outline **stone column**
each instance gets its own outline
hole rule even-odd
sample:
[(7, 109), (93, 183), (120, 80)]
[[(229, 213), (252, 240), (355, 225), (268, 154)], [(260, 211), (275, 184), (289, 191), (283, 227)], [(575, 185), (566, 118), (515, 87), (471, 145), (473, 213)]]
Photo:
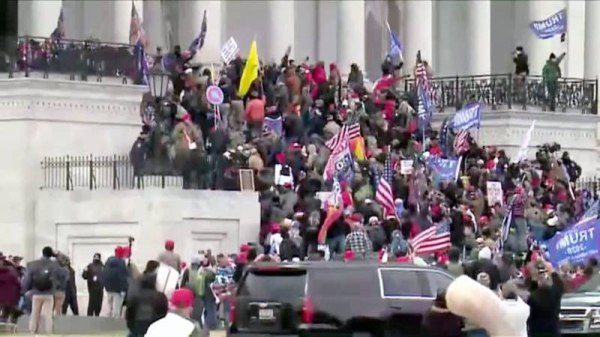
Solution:
[(338, 67), (342, 75), (347, 75), (350, 71), (350, 65), (355, 62), (364, 72), (365, 60), (365, 5), (364, 0), (355, 0), (351, 1), (342, 1), (338, 2), (338, 28), (337, 32), (338, 48), (337, 58), (338, 62)]
[(404, 22), (403, 36), (405, 65), (403, 68), (405, 74), (410, 73), (411, 75), (415, 62), (417, 53), (420, 49), (422, 58), (427, 61), (435, 71), (436, 64), (433, 55), (433, 40), (434, 28), (433, 24), (434, 8), (434, 4), (432, 0), (410, 0), (403, 2), (404, 8), (403, 22)]
[(85, 38), (84, 33), (84, 2), (77, 0), (64, 0), (63, 3), (64, 23), (65, 37), (68, 39), (73, 39), (82, 40)]
[(469, 62), (468, 67), (469, 75), (482, 75), (491, 74), (491, 0), (477, 0), (467, 2), (468, 12), (468, 23), (467, 27), (468, 37), (468, 48)]
[(200, 34), (205, 9), (207, 12), (207, 33), (204, 45), (202, 49), (197, 55), (196, 60), (202, 60), (203, 63), (221, 63), (220, 50), (224, 41), (223, 36), (225, 2), (218, 0), (206, 0), (202, 1), (179, 1), (178, 13), (178, 40), (182, 50), (187, 50), (191, 43)]
[(29, 3), (29, 21), (25, 33), (31, 36), (42, 37), (49, 37), (56, 27), (62, 5), (62, 1), (46, 0), (31, 0)]
[[(585, 3), (585, 49), (584, 53), (585, 57), (584, 65), (585, 67), (585, 77), (591, 79), (597, 79), (600, 75), (600, 64), (599, 60), (600, 54), (600, 3), (593, 1)], [(570, 39), (570, 35), (566, 38)]]
[[(559, 35), (548, 39), (539, 39), (530, 28), (526, 39), (528, 42), (526, 50), (529, 56), (530, 75), (541, 75), (543, 67), (548, 59), (550, 54), (553, 53), (558, 57), (561, 53), (566, 51), (566, 45), (561, 43)], [(533, 21), (538, 21), (543, 20), (558, 12), (566, 7), (565, 1), (559, 0), (534, 0), (527, 1), (528, 11), (528, 24)], [(566, 63), (562, 62), (560, 67), (564, 70)]]
[(144, 2), (141, 0), (128, 1), (130, 0), (119, 0), (117, 1), (110, 1), (114, 18), (111, 42), (120, 43), (130, 43), (129, 39), (130, 39), (129, 35), (132, 9), (133, 3), (140, 18), (143, 23), (144, 6)]
[(144, 0), (144, 26), (148, 42), (148, 51), (154, 53), (157, 47), (162, 47), (164, 53), (170, 49), (166, 44), (165, 19), (161, 0)]
[(290, 58), (294, 60), (295, 51), (295, 8), (294, 1), (288, 0), (268, 1), (269, 11), (269, 19), (270, 25), (269, 33), (270, 37), (269, 44), (269, 54), (267, 55), (267, 59), (273, 58), (278, 63), (285, 52), (288, 46), (292, 47)]

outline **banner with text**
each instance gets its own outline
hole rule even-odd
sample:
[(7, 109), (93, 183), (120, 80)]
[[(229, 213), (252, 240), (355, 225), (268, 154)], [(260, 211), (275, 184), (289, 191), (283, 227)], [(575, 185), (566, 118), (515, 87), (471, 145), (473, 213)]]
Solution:
[(441, 181), (445, 180), (453, 182), (456, 181), (460, 168), (460, 164), (462, 157), (450, 159), (446, 159), (436, 156), (430, 156), (426, 161), (426, 165), (432, 173), (432, 179), (434, 184), (438, 185)]
[(598, 256), (600, 244), (599, 245), (600, 234), (599, 230), (600, 226), (600, 221), (591, 221), (576, 227), (572, 227), (562, 232), (557, 233), (554, 237), (546, 242), (547, 251), (549, 255), (549, 259), (552, 264), (557, 266), (564, 262), (577, 263), (581, 263), (586, 262), (589, 257)]
[(530, 27), (536, 36), (541, 39), (547, 39), (559, 35), (566, 33), (567, 29), (567, 13), (565, 9), (562, 10), (543, 20), (539, 21), (534, 21), (530, 23)]

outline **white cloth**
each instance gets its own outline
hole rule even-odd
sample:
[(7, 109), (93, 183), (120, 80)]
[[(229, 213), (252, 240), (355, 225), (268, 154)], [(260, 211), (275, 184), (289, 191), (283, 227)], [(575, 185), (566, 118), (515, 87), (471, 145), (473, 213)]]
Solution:
[(144, 337), (163, 337), (167, 336), (172, 337), (188, 337), (194, 332), (195, 326), (191, 321), (184, 318), (176, 314), (168, 313), (165, 317), (151, 324), (146, 333)]
[(279, 249), (280, 245), (283, 240), (283, 239), (280, 233), (275, 233), (270, 236), (270, 242), (269, 240), (270, 248), (270, 252), (268, 252), (272, 255), (279, 255)]
[(179, 272), (175, 269), (163, 263), (161, 263), (156, 273), (156, 290), (165, 294), (169, 299), (173, 292), (177, 287), (179, 279)]

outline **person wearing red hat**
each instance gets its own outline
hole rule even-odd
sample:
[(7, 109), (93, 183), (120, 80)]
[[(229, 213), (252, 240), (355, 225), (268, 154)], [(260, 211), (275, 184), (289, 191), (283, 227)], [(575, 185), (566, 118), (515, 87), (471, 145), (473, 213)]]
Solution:
[(164, 246), (166, 250), (160, 253), (158, 257), (158, 261), (167, 265), (173, 268), (179, 272), (181, 272), (181, 259), (179, 254), (175, 253), (174, 250), (175, 243), (171, 240), (166, 240)]
[(199, 337), (204, 335), (208, 336), (208, 332), (201, 328), (198, 322), (193, 321), (190, 316), (192, 311), (192, 307), (194, 299), (194, 295), (192, 291), (186, 288), (181, 288), (174, 291), (170, 299), (171, 310), (165, 317), (153, 323), (148, 329), (145, 335), (147, 337), (162, 337), (166, 336), (173, 337)]
[(125, 262), (123, 258), (125, 252), (122, 246), (117, 246), (114, 251), (114, 256), (108, 258), (101, 275), (102, 284), (104, 285), (107, 295), (107, 300), (109, 307), (109, 317), (120, 318), (124, 296), (128, 286), (128, 270)]

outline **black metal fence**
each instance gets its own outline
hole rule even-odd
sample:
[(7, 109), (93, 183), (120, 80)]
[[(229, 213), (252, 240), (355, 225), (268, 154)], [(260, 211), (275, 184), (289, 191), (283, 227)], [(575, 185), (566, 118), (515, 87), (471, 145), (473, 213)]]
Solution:
[[(510, 74), (496, 74), (492, 75), (462, 76), (431, 78), (429, 82), (433, 92), (433, 100), (436, 110), (441, 112), (451, 109), (459, 109), (466, 103), (474, 100), (483, 102), (492, 110), (511, 108), (521, 109), (525, 110), (529, 107), (541, 107), (544, 111), (550, 108), (550, 96), (547, 87), (541, 76), (533, 76), (521, 77)], [(592, 80), (568, 78), (560, 78), (557, 84), (555, 96), (556, 111), (579, 110), (583, 113), (597, 114), (598, 84), (597, 78)], [(405, 83), (405, 91), (415, 91), (415, 79), (407, 79)]]
[(46, 157), (41, 163), (44, 179), (42, 189), (62, 189), (66, 190), (83, 189), (93, 190), (98, 189), (142, 189), (152, 187), (157, 187), (161, 188), (174, 187), (182, 188), (183, 182), (181, 176), (155, 175), (137, 175), (127, 156), (91, 156), (80, 156)]
[(577, 190), (580, 190), (585, 189), (592, 193), (594, 197), (598, 196), (599, 192), (600, 184), (600, 178), (596, 177), (588, 177), (584, 178), (579, 178), (575, 185)]

